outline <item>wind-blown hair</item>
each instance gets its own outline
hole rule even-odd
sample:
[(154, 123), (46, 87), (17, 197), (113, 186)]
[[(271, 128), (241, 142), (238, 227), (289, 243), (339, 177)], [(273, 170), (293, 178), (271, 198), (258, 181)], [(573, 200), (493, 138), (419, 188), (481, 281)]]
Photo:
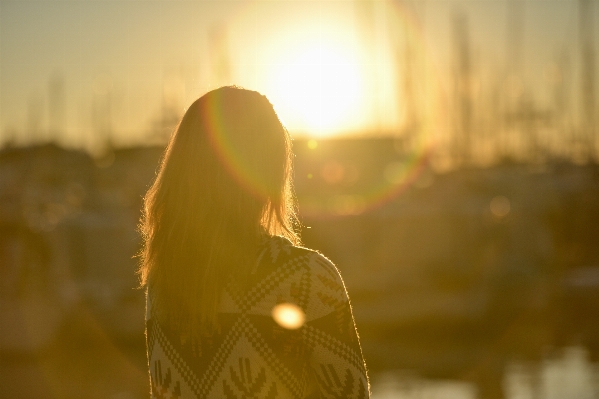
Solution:
[(290, 137), (267, 98), (257, 92), (234, 87), (223, 87), (207, 93), (190, 106), (172, 135), (159, 166), (156, 178), (145, 196), (140, 229), (143, 240), (139, 271), (142, 287), (146, 287), (152, 296), (152, 306), (157, 312), (158, 319), (183, 333), (195, 334), (209, 332), (215, 328), (217, 307), (224, 285), (232, 281), (242, 287), (244, 279), (250, 272), (255, 262), (257, 247), (263, 235), (281, 235), (298, 245), (296, 209), (292, 185), (292, 157)]

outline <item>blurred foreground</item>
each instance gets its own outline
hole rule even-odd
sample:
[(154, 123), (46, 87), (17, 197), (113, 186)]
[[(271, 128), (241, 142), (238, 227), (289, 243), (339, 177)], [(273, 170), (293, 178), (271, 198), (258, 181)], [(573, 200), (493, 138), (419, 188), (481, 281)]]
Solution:
[[(373, 393), (379, 397), (508, 398), (598, 397), (599, 310), (599, 168), (595, 164), (577, 165), (559, 159), (541, 164), (505, 163), (484, 169), (465, 169), (439, 173), (432, 158), (400, 153), (392, 139), (358, 139), (315, 142), (295, 141), (296, 181), (305, 245), (322, 251), (340, 267), (350, 294), (365, 356), (373, 381)], [(23, 148), (5, 148), (0, 155), (0, 396), (15, 398), (146, 398), (148, 389), (143, 330), (144, 293), (136, 289), (135, 258), (140, 242), (135, 230), (143, 195), (153, 176), (162, 148), (109, 149), (102, 158), (92, 159), (86, 153), (47, 145)]]

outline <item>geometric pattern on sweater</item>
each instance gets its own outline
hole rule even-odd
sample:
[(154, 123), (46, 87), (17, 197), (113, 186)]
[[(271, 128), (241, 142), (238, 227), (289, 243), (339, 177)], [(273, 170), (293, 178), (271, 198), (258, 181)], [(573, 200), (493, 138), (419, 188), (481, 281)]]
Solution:
[[(227, 399), (330, 398), (370, 398), (368, 379), (348, 296), (342, 278), (334, 265), (318, 252), (294, 246), (284, 237), (268, 237), (260, 246), (256, 263), (250, 275), (247, 289), (242, 295), (228, 286), (223, 290), (217, 317), (219, 328), (213, 333), (192, 340), (158, 323), (152, 308), (152, 295), (148, 291), (146, 317), (146, 338), (152, 398), (223, 398)], [(305, 324), (297, 330), (288, 330), (278, 325), (271, 316), (273, 307), (281, 303), (293, 303), (305, 312)]]

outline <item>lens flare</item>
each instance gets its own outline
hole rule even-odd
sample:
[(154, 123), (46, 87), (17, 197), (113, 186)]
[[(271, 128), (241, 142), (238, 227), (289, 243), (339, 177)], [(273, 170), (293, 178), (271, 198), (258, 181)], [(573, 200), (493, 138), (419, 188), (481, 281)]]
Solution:
[(276, 323), (282, 327), (286, 329), (293, 330), (300, 328), (304, 324), (305, 320), (305, 315), (301, 308), (296, 305), (289, 303), (282, 303), (274, 307), (272, 311), (272, 316)]
[(499, 217), (497, 218), (502, 218), (508, 215), (511, 209), (510, 200), (504, 196), (496, 196), (491, 200), (490, 205), (490, 209), (494, 216)]
[[(302, 213), (357, 214), (376, 208), (398, 196), (411, 186), (419, 184), (424, 187), (432, 181), (420, 178), (429, 165), (441, 171), (443, 150), (450, 136), (446, 100), (439, 67), (413, 8), (394, 1), (384, 0), (372, 6), (384, 11), (389, 24), (389, 40), (377, 42), (374, 33), (353, 18), (341, 18), (338, 14), (322, 12), (317, 19), (313, 13), (303, 13), (298, 5), (293, 23), (276, 22), (262, 27), (262, 22), (278, 14), (262, 2), (245, 2), (230, 20), (231, 38), (244, 31), (242, 42), (230, 44), (239, 53), (231, 67), (238, 78), (234, 83), (262, 92), (267, 96), (290, 131), (311, 136), (306, 145), (316, 154), (325, 143), (320, 139), (340, 134), (374, 133), (393, 136), (406, 145), (401, 145), (402, 160), (388, 166), (379, 180), (350, 193), (352, 197), (337, 198), (325, 204), (314, 202), (316, 209), (302, 198)], [(225, 139), (217, 135), (212, 139), (225, 167), (245, 186), (259, 196), (264, 196), (266, 190), (260, 177), (245, 169), (239, 155), (230, 147)], [(344, 171), (330, 164), (326, 169), (310, 170), (308, 179), (324, 178), (332, 184), (350, 186), (357, 176), (351, 165), (343, 165)], [(209, 115), (211, 125), (217, 127), (221, 124), (217, 111)], [(410, 91), (395, 90), (405, 81), (412, 82)], [(346, 16), (355, 15), (350, 9)]]
[[(392, 201), (413, 186), (419, 189), (425, 188), (433, 184), (434, 178), (433, 172), (429, 170), (431, 154), (434, 150), (433, 143), (426, 147), (419, 148), (414, 152), (397, 161), (393, 161), (383, 166), (380, 177), (370, 179), (365, 183), (360, 171), (355, 165), (332, 161), (324, 162), (318, 174), (307, 178), (320, 177), (325, 184), (345, 187), (349, 191), (326, 197), (327, 194), (306, 195), (300, 198), (300, 207), (302, 215), (311, 217), (326, 218), (333, 216), (359, 215), (379, 208)], [(354, 185), (359, 180), (363, 181), (359, 188), (353, 189)], [(322, 147), (326, 153), (328, 148)]]

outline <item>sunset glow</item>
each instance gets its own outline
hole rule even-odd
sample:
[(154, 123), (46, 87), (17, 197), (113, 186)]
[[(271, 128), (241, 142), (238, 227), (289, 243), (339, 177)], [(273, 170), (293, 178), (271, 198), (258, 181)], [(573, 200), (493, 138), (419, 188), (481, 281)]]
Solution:
[(281, 55), (270, 64), (268, 88), (267, 90), (281, 116), (286, 122), (315, 136), (327, 136), (351, 126), (352, 116), (358, 112), (363, 103), (364, 87), (363, 72), (358, 61), (359, 57), (353, 49), (341, 47), (322, 39), (307, 42), (300, 47)]

